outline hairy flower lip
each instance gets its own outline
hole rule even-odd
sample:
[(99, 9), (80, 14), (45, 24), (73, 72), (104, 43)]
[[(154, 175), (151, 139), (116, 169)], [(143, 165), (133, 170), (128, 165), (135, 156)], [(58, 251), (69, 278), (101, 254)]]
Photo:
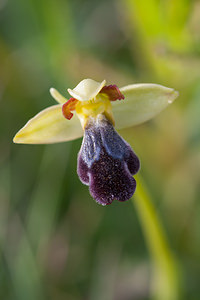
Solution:
[(131, 176), (137, 173), (140, 167), (140, 163), (138, 157), (133, 151), (128, 143), (124, 141), (114, 129), (112, 124), (104, 115), (100, 115), (96, 118), (90, 118), (85, 130), (82, 145), (78, 155), (78, 161), (77, 172), (81, 181), (85, 184), (89, 186), (90, 193), (97, 202), (102, 205), (112, 204), (113, 200), (124, 201), (129, 200), (135, 192), (136, 184), (135, 179)]

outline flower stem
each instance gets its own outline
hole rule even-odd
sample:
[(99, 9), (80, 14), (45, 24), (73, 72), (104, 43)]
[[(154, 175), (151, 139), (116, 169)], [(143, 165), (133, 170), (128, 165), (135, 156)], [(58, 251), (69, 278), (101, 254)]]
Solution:
[(162, 227), (161, 222), (157, 214), (154, 206), (151, 200), (151, 198), (147, 190), (144, 186), (143, 182), (140, 176), (136, 176), (137, 178), (137, 187), (135, 195), (132, 199), (138, 213), (138, 214), (144, 234), (148, 248), (152, 257), (153, 264), (153, 268), (152, 291), (153, 299), (160, 300), (178, 300), (180, 296), (179, 293), (179, 277), (177, 265), (177, 262), (174, 257), (168, 244), (164, 231)]

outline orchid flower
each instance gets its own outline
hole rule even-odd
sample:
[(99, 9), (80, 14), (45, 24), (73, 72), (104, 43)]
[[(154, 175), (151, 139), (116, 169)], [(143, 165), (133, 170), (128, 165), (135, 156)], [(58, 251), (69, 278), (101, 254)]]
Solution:
[(104, 205), (112, 204), (113, 200), (125, 201), (131, 198), (135, 191), (136, 186), (136, 182), (132, 175), (137, 173), (140, 167), (140, 163), (137, 156), (133, 151), (128, 143), (118, 134), (114, 128), (116, 120), (116, 128), (121, 129), (142, 123), (154, 117), (169, 105), (178, 96), (177, 92), (170, 88), (155, 84), (134, 84), (119, 88), (115, 85), (107, 85), (105, 80), (100, 83), (90, 79), (84, 79), (73, 89), (67, 89), (72, 98), (68, 100), (59, 93), (55, 88), (50, 89), (51, 96), (60, 104), (51, 106), (43, 110), (34, 117), (28, 121), (26, 125), (16, 134), (13, 141), (16, 143), (33, 144), (47, 144), (73, 140), (79, 138), (83, 135), (82, 145), (78, 155), (78, 161), (77, 172), (80, 179), (83, 183), (89, 186), (90, 193), (97, 203)]

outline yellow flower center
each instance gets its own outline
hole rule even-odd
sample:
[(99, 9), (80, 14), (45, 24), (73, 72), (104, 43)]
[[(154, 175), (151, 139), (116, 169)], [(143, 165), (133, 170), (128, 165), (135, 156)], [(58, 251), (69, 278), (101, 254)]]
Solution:
[(84, 129), (90, 117), (91, 118), (95, 118), (100, 114), (104, 114), (107, 118), (113, 125), (115, 124), (113, 115), (112, 110), (112, 106), (110, 101), (107, 96), (102, 94), (98, 94), (95, 98), (88, 101), (78, 101), (78, 102), (75, 109), (78, 117), (79, 117), (81, 124), (83, 128)]

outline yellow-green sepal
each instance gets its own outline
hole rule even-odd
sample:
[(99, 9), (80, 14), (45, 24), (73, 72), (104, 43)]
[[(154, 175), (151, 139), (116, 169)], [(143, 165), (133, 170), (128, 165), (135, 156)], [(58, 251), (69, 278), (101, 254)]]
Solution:
[(116, 129), (122, 129), (127, 127), (131, 127), (142, 123), (149, 120), (154, 117), (158, 114), (163, 110), (177, 98), (178, 94), (175, 90), (161, 85), (155, 84), (134, 84), (120, 88), (121, 93), (125, 96), (124, 100), (113, 102), (113, 111), (114, 117), (116, 124)]
[(58, 104), (59, 105), (54, 105), (45, 109), (39, 113), (34, 117), (28, 121), (24, 127), (18, 131), (13, 140), (14, 143), (31, 144), (48, 144), (61, 142), (73, 140), (78, 138), (83, 135), (83, 131), (78, 118), (76, 115), (69, 121), (64, 118), (62, 112), (62, 105)]

